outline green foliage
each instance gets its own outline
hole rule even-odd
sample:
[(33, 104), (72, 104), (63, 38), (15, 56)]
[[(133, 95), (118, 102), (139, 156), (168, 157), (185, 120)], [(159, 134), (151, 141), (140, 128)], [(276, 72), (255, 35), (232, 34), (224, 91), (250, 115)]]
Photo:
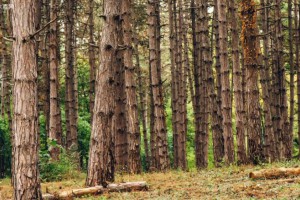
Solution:
[(78, 142), (79, 146), (80, 158), (81, 168), (86, 169), (88, 162), (89, 144), (90, 140), (91, 128), (90, 123), (83, 117), (79, 117), (78, 126)]
[(0, 118), (0, 160), (1, 158), (0, 162), (4, 162), (0, 164), (2, 166), (4, 171), (0, 170), (0, 178), (2, 178), (5, 176), (10, 176), (11, 160), (11, 141), (10, 137), (9, 124), (7, 119)]
[(61, 181), (61, 180), (74, 177), (77, 168), (77, 164), (73, 162), (73, 160), (74, 156), (72, 155), (67, 154), (65, 150), (62, 147), (60, 157), (58, 161), (55, 161), (51, 160), (48, 151), (40, 151), (40, 165), (39, 163), (40, 171), (40, 176), (42, 181), (44, 182), (57, 181)]

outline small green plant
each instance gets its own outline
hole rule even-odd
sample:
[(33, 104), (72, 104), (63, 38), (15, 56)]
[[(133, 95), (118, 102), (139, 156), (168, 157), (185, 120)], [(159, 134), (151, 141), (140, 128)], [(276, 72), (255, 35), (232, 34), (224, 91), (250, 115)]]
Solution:
[(50, 159), (50, 156), (48, 152), (42, 151), (40, 153), (40, 176), (42, 181), (45, 182), (56, 181), (60, 181), (66, 179), (74, 178), (74, 176), (78, 173), (73, 173), (78, 170), (77, 169), (77, 164), (73, 162), (73, 156), (66, 153), (66, 152), (62, 147), (61, 149), (61, 153), (59, 159), (60, 160), (55, 161)]

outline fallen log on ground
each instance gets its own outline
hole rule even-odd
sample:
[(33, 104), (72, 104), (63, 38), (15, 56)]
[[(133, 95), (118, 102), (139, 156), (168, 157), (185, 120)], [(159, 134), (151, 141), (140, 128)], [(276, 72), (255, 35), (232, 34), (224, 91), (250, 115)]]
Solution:
[(118, 192), (139, 191), (146, 191), (148, 188), (146, 182), (125, 182), (127, 183), (114, 184), (110, 184), (105, 188), (102, 186), (98, 186), (80, 189), (74, 189), (69, 191), (65, 191), (60, 193), (54, 194), (44, 194), (43, 197), (44, 200), (56, 200), (71, 199), (76, 197), (80, 197), (86, 195), (96, 195), (101, 194), (107, 192)]
[(253, 179), (262, 179), (260, 178), (272, 179), (284, 177), (295, 176), (299, 176), (300, 174), (300, 168), (278, 168), (274, 169), (268, 169), (252, 172), (250, 172), (249, 177)]

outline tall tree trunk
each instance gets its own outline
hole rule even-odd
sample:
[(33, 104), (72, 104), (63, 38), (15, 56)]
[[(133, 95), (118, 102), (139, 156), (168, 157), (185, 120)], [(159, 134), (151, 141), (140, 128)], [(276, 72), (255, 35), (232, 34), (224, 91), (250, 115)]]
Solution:
[[(176, 5), (174, 1), (175, 0), (168, 0), (169, 25), (169, 34), (170, 46), (169, 51), (170, 49), (171, 67), (171, 97), (172, 119), (172, 124), (173, 138), (174, 166), (176, 169), (178, 166), (178, 137), (177, 124), (178, 122), (176, 118), (177, 118), (177, 111), (178, 113), (177, 106), (178, 97), (177, 94), (177, 81), (176, 74), (177, 49), (177, 45), (176, 40), (177, 36), (175, 28), (176, 28), (176, 13), (175, 15), (176, 9)], [(174, 25), (175, 22), (175, 27)]]
[(139, 97), (140, 110), (139, 115), (140, 113), (140, 119), (142, 122), (142, 126), (143, 136), (144, 146), (146, 161), (146, 170), (148, 170), (150, 165), (150, 161), (149, 148), (147, 132), (147, 123), (146, 119), (147, 115), (146, 105), (147, 93), (143, 87), (144, 84), (142, 74), (140, 63), (138, 43), (137, 38), (135, 38), (135, 45), (134, 49), (135, 49), (136, 68), (138, 81)]
[[(186, 86), (184, 62), (183, 53), (183, 25), (184, 27), (183, 18), (183, 9), (182, 0), (178, 0), (178, 5), (176, 5), (176, 1), (172, 4), (173, 10), (169, 13), (170, 17), (174, 14), (174, 20), (175, 24), (173, 32), (175, 32), (175, 43), (173, 47), (175, 51), (175, 62), (176, 66), (172, 66), (175, 67), (175, 72), (172, 71), (173, 74), (172, 79), (173, 85), (176, 87), (172, 91), (175, 98), (173, 102), (174, 104), (172, 107), (175, 116), (173, 120), (175, 120), (174, 127), (173, 135), (174, 151), (174, 167), (177, 168), (177, 167), (185, 170), (187, 168), (186, 153), (186, 132), (187, 128), (186, 119)], [(176, 7), (178, 7), (178, 16), (177, 14)], [(175, 22), (178, 21), (178, 23)]]
[(37, 69), (36, 44), (35, 39), (30, 36), (35, 33), (39, 26), (39, 21), (38, 12), (40, 8), (35, 0), (25, 2), (20, 0), (12, 0), (13, 11), (12, 15), (13, 29), (13, 36), (15, 39), (13, 43), (14, 59), (14, 67), (13, 71), (14, 81), (14, 87), (13, 91), (14, 97), (14, 106), (13, 129), (14, 134), (15, 134), (13, 143), (14, 159), (13, 167), (14, 198), (19, 200), (26, 199), (42, 199), (39, 176), (38, 163), (39, 139), (38, 135), (37, 84)]
[(74, 11), (76, 2), (71, 0), (66, 0), (66, 11), (65, 28), (65, 32), (66, 42), (65, 49), (66, 71), (66, 125), (66, 145), (67, 149), (73, 151), (71, 152), (76, 152), (78, 149), (77, 122), (76, 124), (76, 112), (75, 79), (75, 75), (74, 42)]
[(246, 164), (247, 160), (244, 129), (245, 129), (244, 125), (245, 115), (245, 110), (243, 106), (243, 99), (242, 92), (243, 94), (242, 85), (242, 81), (241, 76), (242, 74), (240, 65), (239, 46), (239, 40), (238, 23), (237, 18), (238, 20), (236, 5), (234, 0), (229, 0), (229, 13), (231, 25), (231, 29), (232, 51), (232, 57), (233, 77), (234, 97), (236, 109), (236, 124), (237, 146), (237, 156), (238, 164)]
[(194, 111), (195, 129), (195, 154), (196, 164), (197, 168), (201, 168), (206, 167), (201, 164), (206, 162), (202, 162), (200, 161), (207, 160), (207, 155), (203, 155), (203, 151), (202, 136), (203, 133), (202, 128), (203, 127), (201, 123), (202, 119), (201, 110), (203, 110), (203, 106), (201, 109), (201, 90), (200, 69), (200, 59), (201, 55), (200, 46), (200, 38), (199, 33), (200, 35), (199, 24), (198, 16), (199, 12), (199, 2), (197, 1), (192, 0), (191, 3), (191, 17), (192, 21), (193, 41), (193, 57), (194, 71), (195, 93), (195, 107)]
[(115, 76), (116, 70), (119, 64), (116, 57), (118, 49), (118, 30), (121, 25), (120, 10), (120, 3), (116, 0), (104, 1), (104, 21), (100, 47), (101, 47), (100, 60), (100, 67), (96, 74), (96, 83), (95, 100), (91, 138), (89, 157), (88, 172), (86, 183), (87, 186), (92, 186), (104, 184), (108, 181), (114, 181), (114, 147), (113, 122), (113, 117), (115, 113)]
[[(214, 30), (215, 44), (215, 59), (216, 81), (216, 104), (217, 105), (212, 108), (216, 111), (212, 111), (215, 116), (216, 114), (217, 119), (212, 121), (217, 123), (216, 124), (212, 124), (212, 128), (214, 128), (219, 131), (217, 131), (213, 132), (212, 139), (213, 137), (213, 146), (214, 162), (215, 166), (219, 166), (223, 159), (224, 155), (224, 145), (223, 128), (222, 123), (223, 119), (221, 110), (222, 106), (221, 95), (221, 77), (220, 68), (221, 70), (220, 61), (220, 55), (219, 34), (219, 30), (218, 13), (217, 0), (214, 0), (214, 4), (213, 23)], [(215, 88), (210, 94), (212, 96), (214, 91), (215, 93)], [(213, 75), (208, 75), (211, 76)]]
[(95, 89), (95, 79), (96, 69), (96, 65), (95, 60), (96, 62), (95, 49), (95, 44), (96, 46), (94, 39), (94, 8), (93, 10), (94, 4), (94, 0), (89, 0), (89, 58), (90, 72), (89, 98), (89, 108), (91, 116), (91, 123), (92, 121), (93, 111), (95, 96), (94, 97)]
[(227, 34), (227, 17), (226, 19), (227, 6), (225, 1), (217, 1), (218, 12), (219, 30), (220, 57), (221, 71), (221, 86), (222, 90), (221, 97), (222, 104), (223, 126), (224, 147), (225, 151), (225, 163), (228, 164), (233, 163), (235, 159), (234, 152), (234, 146), (232, 130), (232, 110), (231, 101), (230, 82), (229, 77), (230, 73), (228, 61)]
[(257, 38), (258, 30), (256, 22), (256, 17), (255, 4), (253, 0), (246, 0), (241, 3), (242, 37), (241, 35), (242, 40), (244, 55), (244, 63), (246, 70), (246, 97), (247, 107), (246, 111), (248, 123), (247, 129), (248, 135), (249, 155), (251, 162), (256, 163), (260, 161), (262, 156), (261, 133), (261, 127), (260, 108), (259, 101), (258, 78), (258, 74), (259, 70), (258, 68), (259, 56), (260, 52), (258, 40)]
[(263, 108), (263, 112), (265, 121), (264, 146), (264, 156), (266, 161), (274, 161), (275, 153), (275, 142), (273, 125), (272, 121), (271, 102), (270, 97), (271, 97), (270, 93), (271, 89), (270, 83), (271, 83), (270, 79), (269, 60), (269, 44), (270, 38), (268, 34), (269, 30), (268, 19), (269, 15), (269, 11), (267, 7), (268, 5), (268, 0), (267, 1), (263, 0), (261, 0), (261, 7), (263, 8), (261, 12), (262, 30), (265, 35), (263, 38), (263, 56), (262, 54), (263, 60), (262, 66), (260, 69), (260, 81), (262, 89), (262, 96), (264, 104)]
[[(50, 83), (50, 105), (49, 128), (49, 138), (56, 141), (60, 145), (62, 144), (61, 119), (58, 94), (59, 86), (59, 65), (57, 52), (59, 47), (58, 42), (58, 32), (57, 27), (58, 27), (57, 23), (58, 23), (55, 19), (58, 17), (58, 0), (51, 0), (50, 7), (51, 7), (50, 20), (55, 20), (55, 21), (50, 24), (49, 47)], [(60, 150), (57, 146), (53, 147), (50, 146), (50, 154), (52, 159), (57, 160), (59, 157)]]
[(289, 130), (288, 112), (287, 103), (287, 97), (285, 85), (285, 72), (283, 58), (284, 53), (283, 48), (283, 39), (284, 41), (283, 34), (281, 16), (281, 0), (277, 0), (273, 3), (275, 3), (275, 29), (274, 34), (275, 32), (274, 45), (274, 63), (276, 70), (276, 75), (275, 73), (278, 89), (278, 101), (279, 99), (278, 106), (280, 119), (279, 123), (281, 127), (278, 129), (282, 131), (280, 131), (279, 136), (282, 148), (280, 152), (281, 157), (288, 159), (292, 158), (292, 136)]
[(156, 158), (157, 164), (156, 168), (159, 170), (165, 170), (169, 168), (168, 146), (167, 141), (167, 133), (165, 117), (164, 105), (162, 85), (161, 76), (160, 41), (160, 4), (158, 0), (148, 1), (148, 12), (149, 16), (148, 20), (149, 28), (149, 39), (150, 61), (151, 77), (150, 81), (151, 85), (151, 89), (153, 93), (154, 113), (154, 133), (157, 135), (156, 140)]
[[(295, 51), (296, 63), (295, 67), (297, 70), (297, 94), (298, 108), (297, 112), (298, 120), (298, 139), (299, 145), (300, 143), (300, 104), (300, 56), (299, 52), (300, 38), (300, 22), (299, 18), (300, 14), (300, 5), (297, 6), (297, 0), (294, 1), (295, 8), (294, 12), (295, 14), (294, 19), (296, 34), (295, 33), (296, 47)], [(299, 153), (298, 157), (300, 158), (300, 145), (299, 146)]]
[(288, 131), (289, 139), (287, 147), (289, 149), (286, 154), (286, 158), (290, 159), (292, 158), (293, 148), (293, 137), (294, 117), (294, 111), (295, 97), (294, 99), (295, 91), (294, 76), (295, 72), (294, 67), (294, 47), (293, 38), (294, 30), (295, 30), (293, 26), (292, 7), (292, 0), (288, 0), (288, 21), (289, 37), (288, 41), (289, 45), (289, 56), (290, 76), (290, 107), (289, 126), (290, 124)]
[(123, 51), (124, 46), (123, 35), (123, 31), (122, 26), (118, 26), (118, 45), (121, 47), (117, 51), (117, 60), (118, 64), (116, 70), (115, 76), (116, 84), (116, 96), (115, 94), (116, 102), (115, 114), (114, 118), (113, 123), (115, 138), (115, 148), (116, 170), (121, 171), (128, 171), (128, 144), (127, 123), (126, 104), (127, 98), (126, 100), (125, 85), (125, 67)]
[(124, 46), (125, 46), (124, 55), (125, 77), (125, 82), (126, 104), (127, 125), (128, 143), (128, 167), (130, 173), (141, 173), (140, 144), (140, 134), (138, 114), (138, 110), (136, 94), (135, 71), (135, 67), (133, 64), (133, 53), (132, 40), (133, 36), (132, 31), (132, 20), (131, 16), (132, 12), (131, 10), (132, 2), (131, 0), (123, 0), (122, 3), (123, 28)]

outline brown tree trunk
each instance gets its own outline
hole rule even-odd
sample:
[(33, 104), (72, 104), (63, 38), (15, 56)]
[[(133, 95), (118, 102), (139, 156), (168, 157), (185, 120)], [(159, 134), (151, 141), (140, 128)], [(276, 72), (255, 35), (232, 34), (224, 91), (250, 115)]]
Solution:
[(124, 53), (125, 79), (126, 106), (127, 129), (128, 139), (128, 167), (130, 173), (141, 173), (140, 144), (140, 134), (138, 114), (138, 110), (136, 94), (135, 71), (135, 67), (133, 64), (133, 53), (132, 40), (133, 36), (132, 31), (132, 23), (131, 25), (132, 20), (131, 16), (132, 12), (131, 10), (132, 2), (131, 0), (123, 0), (122, 3), (123, 28), (124, 45), (125, 47)]
[(154, 113), (154, 128), (153, 132), (157, 135), (155, 143), (156, 143), (156, 158), (157, 164), (156, 168), (159, 170), (165, 170), (169, 168), (168, 146), (167, 141), (167, 133), (165, 117), (164, 105), (161, 75), (160, 42), (160, 4), (158, 0), (152, 0), (148, 2), (148, 18), (149, 30), (148, 28), (149, 36), (150, 63), (151, 75), (150, 83), (151, 85), (151, 89), (153, 93)]
[[(298, 108), (297, 112), (298, 120), (298, 139), (299, 145), (300, 143), (300, 105), (299, 107), (300, 103), (300, 56), (299, 52), (300, 38), (300, 22), (299, 18), (300, 14), (300, 6), (299, 4), (297, 8), (297, 0), (294, 1), (295, 8), (294, 13), (295, 11), (295, 15), (294, 18), (296, 34), (295, 33), (296, 47), (295, 51), (296, 63), (295, 67), (297, 70), (297, 94)], [(299, 159), (300, 157), (300, 145), (299, 146)]]
[(230, 71), (228, 63), (227, 32), (228, 31), (227, 26), (227, 17), (226, 19), (227, 6), (225, 1), (217, 1), (218, 12), (219, 30), (219, 37), (220, 53), (221, 75), (221, 87), (222, 91), (221, 96), (222, 105), (223, 127), (224, 146), (225, 152), (225, 163), (228, 164), (233, 163), (235, 159), (234, 152), (234, 146), (232, 130), (232, 111), (231, 100), (230, 83), (229, 74), (230, 76)]
[[(61, 119), (59, 101), (58, 95), (59, 85), (59, 69), (58, 56), (57, 54), (59, 46), (58, 43), (58, 37), (57, 22), (56, 20), (50, 24), (49, 47), (50, 82), (50, 104), (49, 127), (49, 138), (56, 141), (60, 145), (62, 144)], [(58, 0), (51, 0), (50, 7), (51, 7), (50, 20), (55, 20), (58, 16)], [(59, 157), (60, 150), (59, 147), (50, 147), (50, 154), (52, 159), (57, 160)]]
[(95, 92), (95, 85), (96, 65), (95, 60), (96, 62), (95, 49), (95, 44), (96, 46), (94, 39), (94, 8), (93, 10), (94, 4), (94, 0), (89, 0), (89, 58), (90, 72), (89, 99), (89, 107), (91, 119), (91, 123), (92, 125), (93, 110), (95, 98), (94, 94)]
[(142, 120), (143, 137), (145, 154), (146, 158), (146, 170), (148, 170), (150, 165), (150, 161), (149, 148), (147, 130), (147, 114), (146, 105), (147, 93), (143, 87), (143, 84), (146, 84), (143, 80), (141, 68), (140, 63), (138, 44), (138, 41), (135, 41), (135, 49), (136, 67), (138, 82), (139, 95), (140, 113), (139, 111), (141, 122)]
[(270, 81), (269, 58), (269, 45), (270, 37), (267, 35), (268, 31), (269, 33), (268, 19), (269, 15), (269, 11), (267, 7), (268, 5), (265, 0), (261, 0), (261, 6), (263, 9), (261, 12), (262, 29), (264, 34), (266, 34), (264, 37), (263, 38), (263, 61), (262, 66), (260, 69), (260, 81), (262, 89), (262, 96), (264, 104), (263, 109), (264, 117), (265, 121), (264, 148), (264, 156), (266, 161), (274, 161), (275, 153), (275, 142), (273, 125), (272, 120), (271, 103), (270, 96), (271, 98), (270, 92), (271, 90), (270, 85)]
[(294, 98), (295, 93), (294, 74), (295, 74), (294, 63), (294, 48), (293, 37), (294, 31), (292, 13), (292, 0), (288, 0), (288, 21), (289, 37), (288, 41), (289, 45), (289, 56), (290, 76), (290, 106), (289, 111), (290, 109), (289, 123), (288, 136), (289, 134), (288, 141), (289, 139), (287, 146), (286, 156), (287, 160), (292, 158), (293, 150), (293, 140), (294, 120), (294, 112), (295, 96)]
[(260, 51), (257, 38), (258, 30), (256, 22), (255, 4), (253, 0), (246, 0), (241, 3), (242, 37), (241, 35), (242, 40), (244, 55), (244, 63), (246, 70), (246, 97), (247, 107), (246, 111), (248, 123), (247, 129), (248, 135), (249, 155), (251, 162), (256, 163), (260, 161), (262, 157), (261, 132), (261, 127), (260, 108), (259, 101), (258, 78), (258, 74), (259, 70), (258, 67), (259, 57)]
[(204, 106), (202, 107), (201, 108), (201, 103), (203, 103), (201, 93), (201, 85), (202, 87), (200, 76), (201, 76), (200, 61), (201, 56), (200, 43), (200, 29), (199, 31), (200, 26), (199, 24), (200, 20), (198, 19), (199, 11), (199, 2), (193, 0), (191, 3), (192, 10), (191, 11), (192, 24), (193, 38), (193, 57), (194, 71), (195, 93), (195, 101), (194, 118), (195, 126), (195, 154), (196, 164), (197, 168), (204, 168), (205, 166), (205, 160), (207, 160), (207, 155), (203, 154), (203, 141), (202, 137), (203, 133), (203, 126), (202, 122), (203, 114), (203, 110)]
[(246, 149), (245, 140), (245, 135), (244, 133), (245, 129), (244, 125), (245, 115), (245, 110), (243, 106), (243, 98), (242, 81), (241, 76), (242, 74), (240, 65), (239, 46), (239, 39), (238, 24), (238, 20), (237, 22), (238, 17), (236, 5), (234, 0), (229, 0), (229, 13), (231, 25), (232, 55), (233, 78), (234, 96), (235, 103), (236, 109), (236, 124), (237, 146), (237, 158), (238, 164), (245, 164), (247, 161)]
[(275, 26), (274, 35), (275, 33), (274, 42), (274, 58), (275, 76), (277, 86), (277, 90), (278, 96), (277, 95), (278, 102), (277, 113), (280, 120), (279, 123), (280, 127), (279, 128), (279, 138), (281, 148), (279, 152), (282, 158), (290, 159), (292, 156), (292, 136), (289, 130), (288, 112), (287, 103), (287, 97), (285, 85), (285, 72), (283, 58), (284, 53), (283, 48), (283, 39), (284, 41), (283, 35), (281, 15), (281, 0), (277, 0), (273, 3), (275, 3), (275, 9), (274, 13), (275, 21)]
[(116, 102), (115, 114), (114, 118), (113, 123), (115, 138), (115, 152), (116, 166), (116, 170), (121, 171), (128, 171), (128, 143), (127, 124), (126, 104), (127, 98), (126, 100), (125, 85), (125, 67), (123, 51), (124, 46), (123, 35), (123, 31), (122, 26), (118, 26), (118, 46), (121, 47), (117, 49), (117, 60), (118, 64), (116, 70), (115, 76), (116, 86), (116, 96), (115, 94)]
[(66, 71), (66, 128), (66, 145), (67, 149), (73, 151), (71, 152), (76, 152), (78, 149), (77, 122), (76, 124), (76, 112), (75, 79), (75, 75), (74, 46), (74, 9), (76, 1), (68, 0), (66, 2), (66, 9), (65, 30), (65, 34), (66, 40), (65, 49)]
[(173, 142), (173, 146), (174, 168), (178, 168), (178, 140), (177, 123), (178, 123), (176, 118), (178, 110), (177, 109), (177, 103), (178, 99), (177, 92), (177, 81), (176, 74), (177, 48), (176, 37), (177, 39), (176, 28), (176, 13), (175, 15), (176, 9), (176, 5), (174, 0), (168, 0), (168, 4), (169, 24), (169, 34), (170, 46), (169, 51), (170, 49), (171, 69), (171, 100), (172, 116), (172, 120)]
[[(212, 108), (216, 111), (212, 111), (214, 116), (215, 114), (217, 118), (217, 119), (212, 122), (216, 124), (212, 124), (212, 128), (214, 128), (219, 131), (215, 131), (212, 136), (213, 140), (213, 146), (214, 162), (215, 166), (220, 166), (218, 165), (222, 162), (224, 155), (224, 145), (223, 128), (222, 123), (223, 119), (221, 109), (222, 105), (221, 96), (221, 78), (220, 67), (221, 69), (220, 62), (220, 56), (219, 35), (219, 30), (218, 13), (217, 0), (214, 0), (214, 4), (213, 23), (215, 42), (215, 59), (216, 81), (216, 105)], [(210, 96), (211, 95), (213, 95), (211, 90)]]
[(107, 183), (106, 181), (114, 181), (114, 138), (112, 124), (113, 126), (113, 117), (115, 113), (115, 74), (119, 64), (116, 57), (118, 49), (118, 30), (121, 25), (120, 10), (120, 3), (116, 0), (104, 1), (103, 8), (104, 6), (104, 21), (100, 47), (101, 47), (100, 60), (100, 66), (96, 76), (96, 84), (94, 112), (91, 137), (89, 157), (88, 172), (86, 183), (87, 186), (94, 186)]
[(13, 167), (14, 198), (19, 200), (26, 199), (42, 199), (39, 176), (38, 163), (39, 140), (38, 133), (38, 112), (37, 105), (38, 101), (37, 96), (37, 69), (36, 44), (35, 39), (30, 36), (35, 33), (39, 26), (38, 12), (39, 8), (37, 2), (33, 0), (25, 2), (20, 0), (12, 0), (13, 11), (12, 15), (13, 29), (13, 36), (15, 39), (13, 43), (14, 59), (14, 67), (13, 71), (14, 81), (14, 87), (13, 91), (14, 97), (14, 106), (13, 129), (14, 134), (15, 134), (13, 143), (14, 159)]

